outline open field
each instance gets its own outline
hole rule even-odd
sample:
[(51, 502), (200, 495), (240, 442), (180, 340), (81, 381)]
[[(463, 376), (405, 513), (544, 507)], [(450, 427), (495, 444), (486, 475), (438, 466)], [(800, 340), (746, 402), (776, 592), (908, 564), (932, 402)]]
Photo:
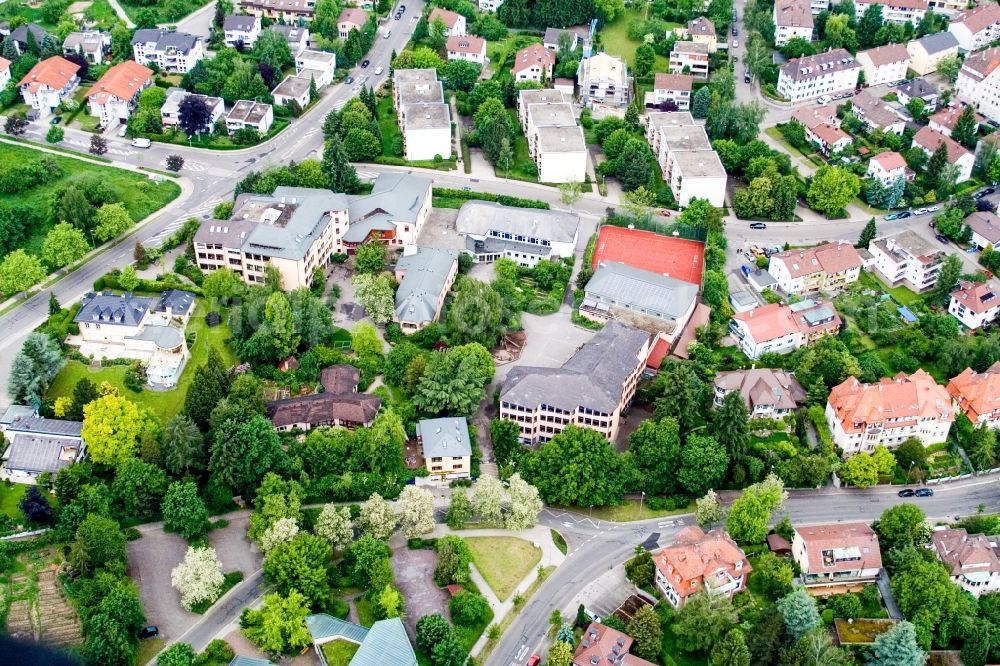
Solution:
[(465, 537), (471, 551), (476, 567), (500, 600), (506, 600), (521, 581), (538, 563), (541, 557), (541, 551), (528, 541), (514, 537)]
[[(604, 26), (600, 33), (604, 48), (607, 53), (624, 58), (631, 68), (634, 64), (635, 49), (642, 45), (641, 41), (632, 40), (628, 35), (628, 26), (630, 22), (643, 19), (642, 11), (625, 11), (611, 23)], [(668, 68), (668, 58), (657, 54), (655, 58), (653, 72), (666, 72)], [(678, 23), (666, 23), (667, 29), (682, 27)]]

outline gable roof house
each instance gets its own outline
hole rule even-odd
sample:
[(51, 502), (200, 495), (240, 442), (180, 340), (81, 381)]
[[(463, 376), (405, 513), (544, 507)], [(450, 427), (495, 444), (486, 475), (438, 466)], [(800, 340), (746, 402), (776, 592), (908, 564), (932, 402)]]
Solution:
[(792, 413), (806, 400), (806, 392), (793, 373), (769, 368), (752, 368), (748, 370), (742, 370), (723, 372), (717, 374), (713, 383), (714, 391), (713, 405), (720, 407), (726, 395), (734, 391), (739, 393), (749, 410), (752, 419), (765, 418), (779, 420)]
[(706, 44), (710, 53), (716, 52), (718, 48), (718, 44), (717, 31), (714, 23), (707, 16), (699, 16), (689, 21), (687, 28), (687, 35), (693, 42)]
[(183, 74), (189, 72), (204, 56), (203, 38), (188, 33), (172, 31), (162, 28), (136, 30), (132, 39), (133, 59), (140, 64), (147, 65), (154, 62), (163, 71)]
[(888, 151), (878, 154), (870, 159), (866, 173), (866, 177), (878, 180), (885, 187), (890, 187), (900, 178), (906, 179), (910, 174), (905, 159), (899, 152)]
[(483, 65), (486, 59), (487, 41), (483, 38), (472, 35), (466, 36), (454, 36), (448, 37), (446, 44), (447, 60), (464, 60)]
[[(397, 618), (376, 621), (369, 629), (326, 614), (313, 614), (305, 618), (306, 627), (312, 639), (314, 649), (318, 655), (322, 654), (321, 646), (326, 643), (337, 640), (357, 645), (357, 650), (349, 662), (349, 666), (417, 666), (417, 659), (402, 620)], [(321, 658), (321, 662), (325, 664), (325, 659)]]
[(780, 288), (788, 294), (797, 294), (822, 291), (827, 292), (835, 290), (857, 281), (863, 262), (857, 250), (850, 243), (836, 242), (828, 242), (811, 248), (791, 250), (772, 254), (768, 270), (775, 278)]
[(555, 52), (559, 52), (560, 39), (563, 34), (566, 34), (569, 41), (569, 51), (575, 51), (580, 41), (579, 35), (574, 30), (564, 30), (550, 27), (545, 30), (542, 42), (545, 48)]
[(840, 123), (836, 107), (832, 105), (818, 105), (816, 106), (808, 106), (796, 108), (792, 114), (792, 119), (804, 126), (807, 130), (824, 123), (839, 127)]
[(78, 54), (83, 56), (88, 63), (93, 64), (103, 63), (111, 47), (111, 37), (110, 33), (94, 30), (70, 32), (63, 41), (63, 55)]
[(9, 83), (11, 79), (11, 61), (6, 59), (7, 58), (0, 57), (0, 87), (5, 88)]
[(889, 44), (857, 53), (857, 60), (862, 66), (865, 76), (865, 83), (870, 86), (884, 84), (892, 84), (904, 80), (910, 61), (910, 56), (904, 44)]
[(832, 303), (828, 301), (807, 299), (790, 305), (773, 303), (745, 312), (734, 314), (730, 322), (730, 331), (737, 341), (740, 348), (749, 358), (755, 360), (765, 353), (786, 354), (810, 343), (823, 335), (838, 332), (842, 321)]
[(80, 81), (78, 74), (80, 66), (60, 56), (53, 56), (36, 64), (18, 83), (23, 100), (31, 109), (35, 119), (44, 118), (53, 113), (65, 99), (69, 98)]
[(516, 82), (530, 81), (541, 82), (543, 78), (551, 78), (552, 70), (556, 63), (556, 56), (554, 52), (539, 44), (532, 44), (517, 51), (511, 71)]
[(30, 414), (13, 419), (11, 423), (5, 425), (3, 432), (8, 443), (0, 464), (0, 479), (17, 483), (35, 484), (40, 474), (47, 472), (54, 476), (60, 470), (82, 459), (86, 451), (86, 445), (82, 437), (82, 422), (51, 419), (38, 417), (31, 409)]
[(947, 391), (954, 400), (959, 410), (977, 427), (983, 425), (992, 428), (1000, 427), (1000, 361), (990, 366), (985, 372), (977, 373), (969, 367), (948, 382)]
[(869, 131), (881, 130), (902, 136), (906, 123), (904, 119), (900, 116), (883, 100), (864, 89), (851, 99), (851, 107), (853, 114), (865, 123)]
[(654, 77), (653, 90), (645, 92), (644, 103), (646, 107), (662, 107), (666, 104), (671, 103), (676, 107), (672, 110), (686, 111), (690, 108), (690, 104), (693, 79), (692, 75), (664, 73), (656, 73)]
[(780, 67), (777, 92), (784, 97), (794, 102), (815, 98), (824, 95), (834, 95), (851, 91), (855, 89), (862, 67), (846, 49), (838, 48), (811, 56), (792, 59)]
[(993, 322), (1000, 311), (1000, 299), (997, 284), (991, 280), (983, 283), (962, 282), (957, 289), (950, 294), (949, 306), (948, 311), (968, 329), (975, 330)]
[(131, 60), (126, 60), (109, 68), (101, 78), (87, 93), (89, 113), (97, 117), (102, 128), (114, 122), (125, 123), (137, 105), (140, 93), (153, 84), (153, 74), (152, 70)]
[(672, 545), (661, 550), (654, 558), (656, 569), (655, 582), (670, 604), (676, 609), (681, 608), (689, 596), (703, 589), (713, 594), (721, 594), (729, 597), (745, 588), (747, 576), (752, 569), (745, 554), (723, 528), (716, 528), (706, 533), (699, 526), (687, 526), (678, 533)]
[(940, 94), (936, 86), (933, 85), (923, 78), (915, 78), (907, 82), (893, 87), (892, 91), (896, 92), (899, 103), (905, 106), (912, 99), (917, 98), (922, 99), (925, 103), (925, 109), (934, 110), (937, 106)]
[(429, 28), (438, 20), (441, 20), (447, 29), (446, 36), (463, 36), (467, 34), (466, 27), (466, 18), (461, 14), (439, 7), (435, 7), (431, 11), (427, 19), (427, 24)]
[(910, 66), (918, 75), (923, 76), (936, 71), (938, 63), (944, 58), (958, 55), (959, 44), (954, 34), (948, 31), (943, 31), (912, 40), (906, 46), (910, 59)]
[(792, 556), (801, 569), (801, 579), (807, 587), (873, 581), (877, 578), (882, 567), (881, 554), (877, 536), (868, 524), (861, 522), (795, 526), (792, 544)]
[[(297, 429), (307, 431), (314, 427), (325, 426), (340, 426), (349, 428), (369, 427), (375, 419), (381, 407), (381, 397), (356, 392), (356, 381), (352, 391), (332, 392), (328, 390), (318, 393), (276, 400), (267, 404), (267, 415), (278, 432), (285, 432)], [(348, 387), (343, 380), (338, 381), (339, 374), (331, 374), (324, 377), (324, 389), (327, 383), (331, 381), (331, 388), (343, 390)]]
[(822, 123), (806, 129), (806, 138), (819, 149), (822, 154), (828, 157), (846, 149), (852, 145), (854, 139), (851, 135), (842, 130), (837, 125)]
[(960, 50), (967, 52), (979, 50), (1000, 38), (1000, 6), (993, 2), (984, 2), (978, 6), (954, 17), (948, 27), (948, 31), (955, 36)]
[(776, 0), (772, 12), (772, 18), (775, 25), (775, 45), (780, 46), (784, 45), (794, 38), (800, 38), (809, 42), (813, 42), (813, 34), (814, 22), (809, 0)]
[(909, 23), (915, 26), (921, 21), (928, 8), (928, 0), (855, 0), (855, 10), (858, 17), (862, 17), (869, 7), (873, 5), (882, 5), (883, 21), (902, 25)]
[(421, 419), (416, 426), (416, 434), (429, 476), (441, 479), (469, 478), (471, 471), (471, 458), (472, 450), (468, 423), (466, 417), (445, 417), (433, 419)]
[(281, 21), (287, 24), (299, 24), (309, 22), (315, 17), (315, 0), (241, 0), (239, 4), (242, 10), (248, 13), (270, 19), (275, 22)]
[[(928, 124), (930, 128), (943, 134), (950, 137), (954, 128), (967, 105), (959, 101), (941, 109), (929, 117)], [(986, 124), (986, 119), (978, 113), (974, 113), (974, 131), (978, 132), (980, 125)]]
[(606, 663), (610, 666), (656, 666), (650, 662), (630, 653), (634, 639), (626, 634), (599, 622), (592, 622), (585, 630), (573, 654), (572, 666), (593, 666)]
[[(238, 44), (248, 48), (253, 47), (260, 35), (262, 28), (261, 17), (250, 14), (245, 15), (227, 15), (223, 22), (224, 43), (231, 48), (236, 48)], [(296, 53), (291, 54), (294, 58)]]
[(458, 269), (458, 252), (451, 250), (410, 245), (405, 247), (402, 256), (398, 259), (394, 270), (396, 279), (399, 285), (396, 291), (394, 321), (398, 322), (404, 334), (410, 334), (420, 330), (439, 319), (445, 298), (455, 280)]
[(50, 35), (47, 31), (39, 25), (35, 23), (25, 23), (11, 30), (8, 36), (18, 55), (23, 55), (29, 46), (29, 32), (36, 46), (40, 46), (45, 37)]
[(988, 537), (982, 534), (969, 535), (965, 528), (952, 529), (936, 528), (932, 534), (933, 547), (941, 561), (948, 567), (951, 581), (977, 598), (983, 594), (1000, 591), (1000, 559), (997, 554), (1000, 547), (995, 537)]
[(971, 179), (975, 159), (973, 154), (962, 146), (952, 138), (934, 130), (927, 126), (923, 126), (915, 135), (913, 139), (913, 146), (919, 146), (930, 157), (942, 143), (946, 146), (948, 163), (958, 168), (957, 183), (962, 183)]
[(987, 211), (978, 211), (967, 216), (963, 222), (967, 226), (972, 230), (972, 235), (971, 242), (981, 250), (990, 245), (995, 247), (1000, 246), (1000, 218), (994, 213)]

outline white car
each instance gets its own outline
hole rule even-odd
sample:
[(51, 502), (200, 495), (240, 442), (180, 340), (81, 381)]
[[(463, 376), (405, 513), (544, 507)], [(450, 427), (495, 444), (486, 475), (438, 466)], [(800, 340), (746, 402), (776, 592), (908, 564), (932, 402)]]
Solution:
[(927, 208), (919, 208), (913, 211), (914, 216), (915, 215), (922, 215), (927, 213), (931, 211)]
[(929, 207), (928, 206), (927, 210), (929, 213), (933, 213), (938, 212), (941, 208), (941, 206), (937, 205)]
[(819, 97), (817, 101), (820, 105), (824, 105), (830, 103), (831, 99), (829, 96), (825, 95)]
[(117, 134), (118, 134), (119, 137), (125, 137), (127, 132), (127, 126), (123, 125), (119, 130)]
[(374, 71), (374, 75), (378, 75), (382, 74), (384, 70), (384, 66), (378, 66)]
[(738, 49), (739, 47), (739, 45), (738, 40), (734, 39), (732, 43), (732, 48), (734, 49)]

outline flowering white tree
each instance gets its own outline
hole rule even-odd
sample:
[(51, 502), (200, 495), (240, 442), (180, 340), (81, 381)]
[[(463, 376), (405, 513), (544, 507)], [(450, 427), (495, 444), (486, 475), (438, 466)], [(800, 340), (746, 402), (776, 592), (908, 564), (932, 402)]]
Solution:
[(401, 530), (405, 538), (414, 538), (433, 531), (435, 523), (434, 519), (433, 496), (427, 489), (420, 489), (415, 486), (406, 486), (400, 495), (397, 503), (400, 510)]
[(181, 603), (185, 609), (190, 610), (196, 604), (203, 601), (213, 601), (217, 598), (224, 583), (224, 577), (221, 564), (214, 549), (210, 547), (197, 548), (189, 547), (183, 561), (174, 568), (171, 573), (171, 584), (181, 593)]
[(334, 549), (342, 552), (351, 544), (353, 537), (353, 525), (348, 507), (338, 507), (332, 504), (326, 504), (322, 509), (314, 528), (316, 534), (330, 542)]
[(521, 530), (531, 528), (536, 524), (538, 516), (544, 505), (540, 498), (537, 488), (522, 479), (518, 472), (509, 478), (509, 499), (508, 512), (505, 518), (507, 528), (511, 530)]
[(362, 274), (352, 277), (352, 283), (355, 289), (355, 297), (364, 308), (369, 317), (377, 323), (382, 324), (391, 321), (394, 313), (394, 293), (395, 281), (392, 275), (388, 273), (376, 274)]
[(712, 524), (722, 520), (723, 514), (720, 501), (716, 492), (710, 489), (704, 497), (696, 500), (696, 510), (695, 515), (697, 523), (702, 527), (707, 527)]
[(275, 522), (268, 528), (264, 532), (260, 540), (261, 550), (265, 555), (278, 545), (295, 537), (299, 531), (299, 527), (295, 519), (289, 518), (281, 518)]
[(501, 527), (503, 523), (503, 511), (502, 513), (504, 494), (503, 487), (499, 479), (489, 476), (481, 476), (474, 485), (471, 500), (474, 508), (479, 517), (480, 522), (492, 527)]
[(369, 499), (362, 504), (360, 511), (359, 522), (362, 532), (380, 540), (386, 540), (396, 528), (397, 517), (391, 505), (378, 493), (374, 493)]

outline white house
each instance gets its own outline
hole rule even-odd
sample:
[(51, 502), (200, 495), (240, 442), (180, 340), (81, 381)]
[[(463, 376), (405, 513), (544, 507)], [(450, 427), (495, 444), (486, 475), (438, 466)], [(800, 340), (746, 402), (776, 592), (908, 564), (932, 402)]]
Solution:
[(587, 150), (582, 127), (574, 125), (559, 127), (543, 127), (538, 129), (537, 134), (538, 138), (536, 156), (536, 161), (538, 168), (538, 181), (545, 183), (560, 183), (573, 182), (582, 183), (586, 178)]
[(841, 129), (837, 125), (826, 123), (822, 123), (806, 128), (806, 139), (816, 146), (817, 146), (822, 154), (828, 157), (834, 154), (845, 150), (851, 146), (853, 142), (853, 137)]
[(153, 70), (130, 60), (126, 60), (111, 67), (87, 93), (87, 98), (90, 114), (98, 118), (101, 127), (107, 127), (113, 123), (126, 123), (137, 104), (140, 93), (153, 84)]
[(63, 55), (77, 54), (83, 56), (88, 63), (93, 64), (103, 63), (111, 47), (111, 37), (110, 33), (94, 30), (69, 33), (63, 41)]
[(964, 52), (976, 51), (990, 44), (1000, 38), (1000, 6), (992, 2), (985, 2), (976, 7), (965, 12), (952, 19), (948, 29), (955, 37), (958, 42), (959, 49)]
[(976, 53), (971, 53), (965, 58), (956, 80), (954, 88), (955, 96), (960, 100), (975, 107), (979, 113), (996, 122), (1000, 117), (1000, 56), (1000, 47), (992, 47)]
[(547, 28), (543, 37), (543, 45), (548, 49), (555, 52), (559, 52), (561, 36), (566, 34), (570, 51), (575, 51), (579, 44), (580, 38), (578, 34), (572, 30), (562, 30), (554, 28)]
[(809, 0), (776, 0), (773, 7), (772, 18), (775, 25), (775, 45), (780, 46), (784, 45), (794, 38), (801, 38), (811, 43), (813, 35), (814, 22)]
[(750, 359), (756, 360), (766, 353), (787, 354), (826, 334), (836, 334), (842, 321), (831, 302), (807, 299), (791, 305), (772, 303), (746, 312), (734, 314), (730, 322), (730, 332), (737, 341), (740, 348)]
[(225, 17), (223, 24), (224, 42), (227, 46), (234, 48), (241, 44), (245, 48), (252, 48), (260, 35), (262, 27), (260, 16), (252, 15), (230, 15)]
[(36, 64), (21, 80), (18, 85), (25, 104), (31, 107), (38, 118), (43, 118), (53, 113), (63, 101), (71, 97), (79, 82), (78, 73), (80, 66), (60, 56), (53, 56)]
[(857, 84), (859, 74), (862, 70), (861, 66), (846, 49), (833, 49), (823, 53), (791, 60), (780, 68), (777, 90), (780, 95), (794, 102), (815, 98), (824, 95), (833, 95), (853, 91)]
[(914, 291), (919, 292), (928, 290), (936, 284), (943, 262), (945, 254), (939, 245), (934, 245), (911, 230), (906, 230), (893, 235), (881, 237), (871, 242), (869, 248), (872, 258), (871, 268), (890, 286), (904, 284)]
[(858, 280), (863, 262), (857, 250), (850, 243), (828, 242), (811, 248), (789, 250), (771, 255), (768, 271), (776, 280), (780, 288), (787, 294), (800, 294), (814, 292), (830, 292), (841, 288)]
[(869, 162), (866, 177), (877, 180), (885, 187), (890, 187), (900, 178), (906, 178), (907, 163), (901, 154), (897, 152), (889, 151), (874, 156)]
[(991, 323), (995, 320), (1000, 309), (1000, 293), (996, 284), (989, 281), (984, 283), (962, 282), (956, 290), (951, 293), (948, 311), (966, 327), (971, 330), (977, 330), (985, 324)]
[(914, 27), (921, 21), (928, 8), (928, 0), (854, 0), (856, 16), (859, 20), (871, 5), (876, 4), (881, 5), (883, 21), (902, 25), (910, 22)]
[(170, 88), (167, 92), (167, 97), (160, 110), (161, 122), (164, 127), (176, 126), (179, 121), (179, 108), (184, 99), (191, 95), (203, 99), (210, 110), (210, 115), (208, 120), (201, 131), (207, 133), (213, 130), (216, 122), (224, 115), (224, 101), (218, 97), (209, 97), (188, 92), (179, 88)]
[(958, 56), (958, 41), (952, 33), (947, 31), (942, 31), (908, 42), (906, 46), (911, 61), (910, 66), (917, 74), (922, 76), (936, 71), (938, 63), (945, 57)]
[(329, 52), (305, 49), (295, 56), (296, 76), (307, 79), (312, 78), (315, 82), (317, 90), (321, 90), (332, 83), (336, 66), (336, 54)]
[(338, 18), (338, 33), (341, 40), (346, 40), (352, 30), (356, 30), (360, 32), (368, 21), (368, 15), (364, 10), (353, 7), (348, 7), (343, 9)]
[(918, 146), (930, 157), (942, 143), (946, 146), (948, 163), (958, 168), (957, 184), (971, 179), (975, 158), (973, 154), (950, 137), (933, 130), (925, 125), (916, 133), (913, 139), (913, 146)]
[[(928, 120), (928, 126), (933, 130), (950, 137), (959, 119), (962, 115), (967, 105), (960, 102), (957, 103), (953, 102), (948, 106), (944, 107), (932, 115)], [(974, 120), (973, 133), (978, 132), (980, 125), (985, 124), (986, 120), (978, 112), (973, 115)]]
[(644, 102), (646, 107), (662, 107), (671, 104), (676, 108), (672, 110), (687, 111), (690, 107), (693, 79), (692, 75), (661, 73), (655, 73), (653, 90), (645, 94)]
[(689, 21), (687, 27), (686, 36), (694, 42), (703, 43), (707, 46), (710, 53), (715, 53), (718, 49), (718, 37), (716, 28), (714, 22), (706, 16), (698, 16)]
[(670, 184), (673, 197), (682, 206), (687, 206), (693, 198), (707, 199), (715, 206), (723, 207), (725, 199), (727, 175), (719, 157), (713, 149), (703, 126), (695, 124), (688, 112), (662, 112), (648, 114), (646, 137), (660, 165), (664, 181)]
[(891, 44), (858, 52), (857, 60), (862, 66), (865, 76), (865, 83), (870, 86), (885, 84), (892, 84), (906, 79), (906, 72), (910, 62), (909, 52), (903, 44)]
[(233, 106), (226, 117), (226, 126), (230, 134), (238, 130), (246, 128), (252, 128), (262, 135), (267, 134), (273, 123), (273, 109), (271, 104), (261, 103), (251, 100), (238, 100)]
[(468, 36), (454, 36), (448, 37), (446, 44), (447, 60), (464, 60), (482, 65), (486, 63), (487, 41), (480, 37), (470, 35)]
[(311, 101), (310, 92), (310, 85), (311, 79), (298, 76), (289, 75), (277, 86), (272, 91), (272, 96), (275, 104), (284, 105), (288, 105), (294, 102), (298, 104), (300, 108), (305, 109)]
[(496, 12), (503, 3), (503, 0), (479, 0), (478, 4), (480, 11)]
[(710, 58), (708, 45), (702, 42), (686, 41), (676, 41), (670, 53), (668, 67), (671, 72), (682, 74), (688, 74), (699, 79), (707, 79)]
[(427, 22), (429, 29), (434, 25), (435, 21), (440, 20), (445, 26), (447, 30), (446, 36), (463, 36), (467, 34), (466, 18), (462, 15), (436, 6), (428, 15)]
[(862, 522), (850, 523), (838, 523), (796, 526), (792, 542), (792, 556), (802, 573), (802, 581), (806, 587), (867, 582), (876, 581), (882, 567), (881, 555), (877, 535), (868, 524)]
[(501, 258), (508, 258), (529, 269), (542, 261), (573, 257), (579, 234), (580, 217), (575, 213), (550, 210), (510, 207), (490, 202), (471, 200), (462, 205), (455, 223), (457, 232), (466, 241), (466, 250), (472, 254), (477, 262), (491, 262)]
[(404, 136), (405, 156), (406, 160), (431, 160), (438, 156), (448, 160), (452, 154), (452, 136), (450, 108), (447, 104), (435, 103), (433, 104), (413, 104), (407, 106), (402, 131)]
[(307, 48), (309, 40), (309, 32), (308, 28), (288, 25), (272, 25), (269, 29), (277, 31), (284, 37), (293, 57), (302, 50)]
[(201, 38), (191, 34), (160, 29), (140, 29), (135, 31), (131, 42), (133, 50), (133, 59), (140, 64), (147, 65), (154, 63), (165, 72), (185, 74), (199, 61), (204, 57), (203, 42)]
[(932, 542), (937, 555), (948, 568), (952, 582), (977, 598), (984, 594), (1000, 591), (1000, 561), (997, 554), (1000, 544), (983, 534), (970, 535), (965, 528), (951, 528), (937, 527), (932, 534)]
[(977, 211), (965, 218), (964, 224), (972, 230), (972, 235), (971, 242), (980, 249), (984, 249), (988, 246), (1000, 247), (1000, 217), (991, 212), (981, 212)]
[(533, 44), (517, 51), (511, 71), (517, 83), (529, 81), (540, 82), (544, 79), (551, 78), (553, 68), (556, 62), (556, 54), (540, 44)]

